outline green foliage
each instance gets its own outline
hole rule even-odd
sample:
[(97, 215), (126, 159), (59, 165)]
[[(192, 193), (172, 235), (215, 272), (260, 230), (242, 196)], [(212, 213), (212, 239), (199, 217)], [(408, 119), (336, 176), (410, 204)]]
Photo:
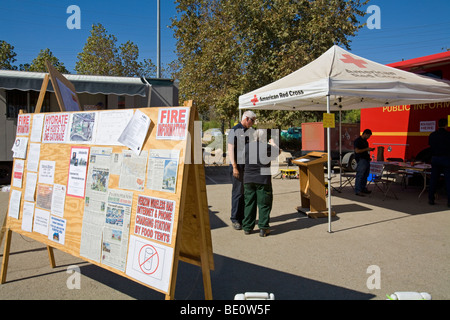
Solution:
[[(203, 0), (177, 0), (178, 18), (173, 20), (172, 24), (177, 40), (178, 59), (182, 67), (179, 74), (180, 84), (180, 94), (183, 100), (194, 100), (201, 113), (208, 113), (212, 108), (220, 120), (237, 119), (239, 96), (283, 77), (317, 58), (334, 44), (340, 45), (349, 49), (349, 37), (354, 36), (361, 26), (358, 21), (358, 16), (364, 16), (361, 6), (366, 3), (361, 0), (348, 1), (340, 0), (243, 0), (237, 1)], [(259, 117), (283, 125), (298, 121), (304, 116), (299, 113), (277, 112), (261, 112)]]
[(13, 65), (13, 63), (17, 60), (14, 58), (18, 55), (14, 52), (14, 46), (13, 46), (5, 41), (4, 40), (0, 40), (0, 70), (13, 70), (15, 69)]
[[(131, 77), (142, 76), (151, 78), (156, 76), (157, 68), (150, 58), (139, 61), (139, 47), (130, 40), (117, 46), (117, 38), (113, 35), (108, 33), (105, 27), (101, 23), (93, 25), (82, 52), (78, 53), (75, 70), (78, 74), (120, 76), (127, 76)], [(0, 39), (0, 69), (42, 72), (47, 72), (45, 61), (48, 60), (56, 69), (62, 73), (69, 73), (62, 62), (52, 54), (49, 48), (40, 51), (39, 55), (31, 63), (20, 64), (18, 67), (12, 64), (16, 61), (17, 54), (14, 51), (14, 46)], [(161, 72), (163, 77), (176, 78), (180, 67), (179, 61), (173, 61), (167, 65), (163, 66)]]
[(25, 71), (42, 72), (48, 72), (47, 69), (45, 62), (48, 61), (60, 72), (64, 74), (70, 73), (69, 72), (65, 67), (63, 63), (59, 61), (59, 59), (54, 56), (50, 49), (46, 48), (45, 50), (41, 50), (37, 57), (32, 61), (31, 65), (25, 67), (24, 69)]
[[(108, 33), (105, 27), (101, 24), (94, 24), (91, 29), (91, 33), (87, 40), (82, 52), (79, 53), (75, 68), (78, 74), (118, 76), (125, 76), (134, 77), (138, 76), (151, 77), (155, 77), (157, 69), (155, 65), (150, 58), (139, 62), (139, 47), (130, 40), (123, 44), (117, 46), (117, 38), (113, 35)], [(167, 69), (168, 72), (175, 73), (177, 65), (174, 61)], [(168, 76), (172, 76), (172, 74), (162, 71)]]
[(45, 61), (48, 60), (59, 72), (64, 73), (69, 73), (62, 62), (60, 62), (58, 58), (54, 56), (52, 52), (48, 48), (41, 50), (36, 58), (31, 63), (20, 64), (19, 67), (13, 64), (16, 60), (17, 55), (14, 51), (14, 46), (0, 39), (0, 70), (18, 70), (22, 71), (43, 72), (47, 72)]
[(358, 108), (358, 110), (353, 110), (343, 111), (342, 114), (342, 122), (345, 123), (359, 123), (360, 121), (361, 112)]
[(77, 55), (78, 59), (76, 63), (75, 69), (78, 74), (97, 75), (105, 75), (114, 76), (121, 75), (122, 67), (118, 49), (116, 44), (118, 39), (114, 35), (108, 34), (105, 28), (100, 24), (96, 25), (94, 24), (82, 52)]
[(220, 121), (214, 120), (210, 120), (212, 121), (202, 121), (202, 130), (205, 131), (209, 129), (215, 128), (219, 128), (220, 129), (222, 125)]

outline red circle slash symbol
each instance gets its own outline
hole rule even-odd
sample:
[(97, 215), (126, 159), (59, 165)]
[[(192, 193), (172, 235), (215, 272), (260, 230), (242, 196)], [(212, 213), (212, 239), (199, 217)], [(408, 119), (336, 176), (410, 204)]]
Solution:
[(142, 246), (139, 252), (138, 260), (139, 266), (141, 270), (144, 274), (150, 275), (154, 273), (155, 273), (158, 268), (159, 264), (159, 255), (157, 251), (153, 246), (149, 245), (146, 245)]

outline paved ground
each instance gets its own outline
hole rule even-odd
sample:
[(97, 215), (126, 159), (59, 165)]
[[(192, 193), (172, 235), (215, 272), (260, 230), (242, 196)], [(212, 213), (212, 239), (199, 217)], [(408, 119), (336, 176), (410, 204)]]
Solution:
[[(296, 212), (294, 208), (300, 204), (298, 180), (273, 179), (274, 205), (271, 217), (271, 235), (266, 238), (260, 238), (257, 233), (247, 235), (231, 228), (229, 219), (231, 186), (226, 171), (219, 167), (207, 167), (207, 186), (215, 264), (215, 270), (211, 272), (214, 299), (233, 299), (235, 294), (250, 291), (261, 291), (274, 293), (277, 300), (309, 299), (322, 299), (385, 300), (387, 295), (397, 291), (429, 292), (435, 300), (450, 299), (450, 211), (442, 195), (435, 206), (428, 206), (425, 195), (418, 199), (420, 187), (410, 187), (402, 191), (399, 185), (394, 185), (393, 190), (398, 194), (399, 200), (388, 198), (383, 201), (380, 192), (375, 192), (368, 197), (356, 197), (349, 186), (340, 193), (334, 192), (332, 202), (337, 215), (332, 222), (332, 233), (328, 233), (327, 219), (312, 219)], [(164, 295), (55, 249), (57, 268), (50, 269), (45, 246), (21, 235), (13, 234), (7, 282), (0, 286), (0, 299), (163, 299)], [(199, 267), (180, 262), (175, 299), (182, 300), (192, 300), (203, 299), (202, 277)], [(71, 275), (66, 269), (72, 265), (79, 266), (81, 273), (81, 288), (69, 290), (66, 283)], [(0, 192), (0, 222), (6, 213), (8, 194)], [(335, 177), (333, 185), (339, 185)]]

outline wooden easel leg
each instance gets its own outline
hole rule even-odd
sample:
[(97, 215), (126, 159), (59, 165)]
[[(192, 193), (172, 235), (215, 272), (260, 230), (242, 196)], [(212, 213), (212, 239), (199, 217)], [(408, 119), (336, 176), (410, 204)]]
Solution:
[(0, 230), (0, 246), (2, 243), (3, 239), (6, 229), (7, 214), (6, 216), (5, 214), (4, 220), (2, 226)]
[(179, 262), (179, 252), (175, 254), (173, 263), (174, 263), (173, 267), (172, 268), (172, 274), (171, 278), (169, 291), (168, 294), (165, 295), (165, 300), (174, 300), (175, 298), (175, 290), (176, 286), (177, 274)]
[(45, 76), (42, 84), (40, 93), (37, 104), (36, 103), (35, 113), (40, 113), (43, 103), (47, 88), (49, 81), (49, 76), (48, 72)]
[(8, 228), (5, 233), (6, 234), (6, 238), (5, 240), (3, 257), (0, 275), (0, 284), (4, 284), (6, 281), (7, 270), (8, 266), (10, 250), (11, 243), (12, 231)]
[(47, 246), (47, 249), (49, 257), (50, 264), (51, 268), (55, 268), (56, 267), (54, 255), (53, 248), (49, 246)]
[(212, 294), (212, 287), (211, 282), (210, 269), (208, 260), (209, 260), (206, 254), (202, 254), (201, 259), (201, 264), (203, 279), (203, 283), (205, 296), (205, 300), (211, 300), (213, 299)]
[(194, 178), (197, 191), (197, 198), (199, 214), (198, 215), (198, 228), (200, 235), (200, 244), (199, 242), (200, 250), (200, 254), (201, 264), (203, 279), (203, 283), (205, 295), (205, 300), (212, 300), (212, 289), (210, 273), (210, 267), (208, 254), (207, 247), (207, 243), (205, 231), (205, 218), (203, 215), (205, 211), (201, 195), (199, 170), (200, 170), (199, 166), (194, 164)]

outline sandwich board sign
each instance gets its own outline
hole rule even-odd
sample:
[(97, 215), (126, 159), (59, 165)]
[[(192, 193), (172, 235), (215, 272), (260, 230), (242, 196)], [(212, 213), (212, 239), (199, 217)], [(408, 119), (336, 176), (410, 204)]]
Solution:
[[(28, 144), (24, 159), (14, 158), (14, 173), (20, 182), (12, 185), (9, 201), (9, 208), (1, 233), (6, 235), (0, 277), (0, 283), (5, 284), (10, 253), (12, 232), (29, 237), (47, 246), (51, 266), (55, 267), (54, 248), (65, 252), (163, 293), (167, 299), (174, 299), (178, 266), (180, 260), (200, 266), (202, 270), (205, 295), (205, 299), (212, 299), (210, 272), (214, 266), (203, 163), (191, 163), (190, 159), (194, 146), (190, 139), (194, 134), (194, 122), (199, 116), (191, 101), (180, 107), (170, 107), (91, 111), (69, 111), (65, 102), (60, 104), (61, 112), (44, 114), (44, 121), (34, 121), (33, 113), (26, 119), (31, 122), (29, 132), (42, 132), (41, 138)], [(146, 128), (141, 147), (135, 149), (118, 142), (121, 135), (126, 134), (136, 114), (140, 114), (138, 124)], [(48, 141), (44, 139), (46, 120), (51, 132), (58, 132), (58, 140)], [(35, 110), (40, 110), (40, 104), (40, 98)]]

